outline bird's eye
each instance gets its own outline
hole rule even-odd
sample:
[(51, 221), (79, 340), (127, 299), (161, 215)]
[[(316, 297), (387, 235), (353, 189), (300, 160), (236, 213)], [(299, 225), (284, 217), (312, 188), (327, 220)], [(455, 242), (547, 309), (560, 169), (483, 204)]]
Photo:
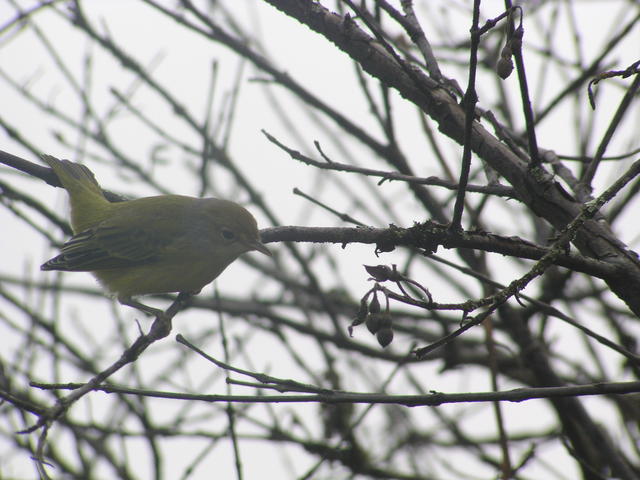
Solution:
[(229, 241), (234, 240), (236, 236), (234, 232), (228, 229), (222, 229), (221, 234), (224, 239)]

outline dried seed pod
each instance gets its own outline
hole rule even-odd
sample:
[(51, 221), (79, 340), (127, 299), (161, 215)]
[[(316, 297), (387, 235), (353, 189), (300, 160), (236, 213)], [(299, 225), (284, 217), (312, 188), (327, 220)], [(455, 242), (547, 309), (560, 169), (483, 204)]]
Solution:
[(511, 74), (514, 68), (513, 62), (510, 57), (501, 57), (497, 63), (496, 70), (499, 76), (503, 79), (508, 78)]
[(512, 51), (516, 51), (521, 50), (522, 46), (522, 41), (524, 33), (524, 29), (520, 25), (514, 32), (513, 36), (509, 42)]
[(506, 59), (511, 57), (513, 53), (512, 50), (511, 46), (511, 42), (507, 42), (506, 44), (501, 51), (500, 56), (501, 54), (501, 57)]
[(376, 337), (379, 344), (384, 348), (392, 342), (394, 334), (392, 328), (382, 328), (376, 333)]
[(367, 314), (368, 312), (368, 308), (366, 300), (366, 298), (363, 298), (360, 303), (360, 305), (355, 318), (354, 319), (351, 324), (352, 327), (362, 324), (366, 319)]
[(372, 334), (376, 334), (380, 328), (381, 320), (381, 314), (377, 313), (370, 313), (366, 319), (366, 327)]
[(373, 298), (370, 303), (369, 306), (369, 312), (373, 314), (377, 314), (380, 313), (381, 309), (379, 301), (377, 297), (377, 294), (374, 293)]
[(384, 312), (379, 315), (379, 327), (380, 329), (387, 328), (391, 328), (392, 326), (392, 319), (391, 315), (387, 312)]
[(365, 270), (373, 277), (373, 279), (379, 282), (384, 282), (390, 279), (392, 271), (388, 266), (384, 265), (376, 265), (374, 266), (364, 265)]

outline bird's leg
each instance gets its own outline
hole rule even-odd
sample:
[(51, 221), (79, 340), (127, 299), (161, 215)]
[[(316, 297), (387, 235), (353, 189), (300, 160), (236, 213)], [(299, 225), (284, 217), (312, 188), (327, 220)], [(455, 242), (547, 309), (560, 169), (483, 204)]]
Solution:
[(132, 307), (146, 314), (156, 317), (156, 319), (153, 323), (148, 334), (146, 335), (141, 335), (138, 340), (146, 337), (150, 337), (156, 340), (166, 337), (171, 332), (172, 326), (172, 318), (175, 313), (172, 314), (159, 309), (154, 308), (134, 300), (129, 296), (118, 296), (118, 301), (123, 305)]
[(134, 308), (148, 315), (164, 319), (167, 317), (164, 311), (159, 309), (148, 306), (135, 300), (129, 296), (118, 296), (117, 298), (120, 304)]

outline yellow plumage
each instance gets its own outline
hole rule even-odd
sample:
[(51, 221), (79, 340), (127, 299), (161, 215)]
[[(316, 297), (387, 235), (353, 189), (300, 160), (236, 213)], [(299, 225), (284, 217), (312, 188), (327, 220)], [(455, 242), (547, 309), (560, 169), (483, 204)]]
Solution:
[(260, 242), (256, 221), (248, 211), (234, 202), (212, 198), (199, 198), (177, 195), (164, 195), (112, 203), (107, 200), (91, 171), (83, 165), (46, 155), (42, 157), (54, 171), (69, 195), (71, 210), (71, 225), (75, 235), (62, 247), (61, 254), (42, 265), (42, 270), (91, 271), (108, 291), (118, 296), (121, 303), (137, 307), (154, 314), (159, 312), (131, 300), (131, 296), (154, 293), (183, 292), (196, 293), (215, 278), (242, 253), (254, 250), (270, 255), (269, 249)]

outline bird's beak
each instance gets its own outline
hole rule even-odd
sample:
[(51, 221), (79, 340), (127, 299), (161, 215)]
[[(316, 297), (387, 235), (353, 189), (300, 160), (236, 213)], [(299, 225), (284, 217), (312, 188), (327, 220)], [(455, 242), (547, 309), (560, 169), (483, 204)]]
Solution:
[(271, 257), (272, 255), (271, 251), (262, 243), (258, 240), (255, 241), (250, 243), (249, 245), (253, 251), (254, 250), (255, 250), (260, 252), (266, 255)]

